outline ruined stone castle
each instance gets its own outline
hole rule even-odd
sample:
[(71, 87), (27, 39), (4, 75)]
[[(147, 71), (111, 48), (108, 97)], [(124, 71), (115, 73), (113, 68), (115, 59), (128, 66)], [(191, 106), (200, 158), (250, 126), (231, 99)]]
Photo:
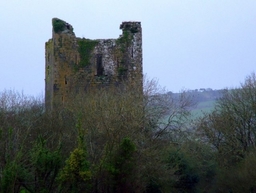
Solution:
[(91, 87), (106, 87), (109, 85), (120, 85), (124, 81), (129, 84), (133, 82), (142, 87), (142, 31), (140, 22), (124, 22), (119, 26), (123, 33), (116, 39), (98, 39), (94, 40), (76, 37), (72, 26), (68, 23), (57, 18), (53, 18), (52, 23), (52, 38), (46, 43), (45, 48), (45, 102), (47, 111), (51, 109), (56, 105), (67, 103), (76, 94), (89, 92)]

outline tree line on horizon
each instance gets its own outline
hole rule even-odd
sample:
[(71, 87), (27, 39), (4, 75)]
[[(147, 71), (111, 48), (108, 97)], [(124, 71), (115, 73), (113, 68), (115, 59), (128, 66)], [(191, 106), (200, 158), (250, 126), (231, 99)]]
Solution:
[(191, 106), (195, 105), (192, 97), (185, 92), (176, 97), (171, 94), (166, 94), (165, 90), (160, 88), (154, 80), (145, 81), (143, 94), (139, 94), (141, 89), (127, 84), (125, 89), (109, 88), (104, 88), (93, 90), (85, 95), (74, 96), (74, 100), (68, 104), (59, 106), (50, 112), (45, 112), (43, 100), (28, 97), (13, 91), (5, 91), (0, 94), (0, 192), (7, 193), (13, 192), (15, 193), (78, 192), (99, 193), (156, 193), (175, 192), (179, 193), (238, 192), (256, 192), (256, 155), (255, 151), (256, 139), (256, 74), (252, 74), (245, 79), (240, 88), (224, 90), (221, 97), (217, 100), (214, 110), (198, 118), (191, 120), (190, 115)]

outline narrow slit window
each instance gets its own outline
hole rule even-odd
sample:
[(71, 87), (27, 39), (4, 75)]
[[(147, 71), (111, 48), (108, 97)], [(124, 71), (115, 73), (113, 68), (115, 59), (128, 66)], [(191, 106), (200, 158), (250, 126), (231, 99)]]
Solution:
[(96, 58), (96, 64), (97, 72), (97, 76), (102, 76), (103, 75), (104, 67), (103, 69), (102, 59), (102, 55), (100, 54), (98, 54)]

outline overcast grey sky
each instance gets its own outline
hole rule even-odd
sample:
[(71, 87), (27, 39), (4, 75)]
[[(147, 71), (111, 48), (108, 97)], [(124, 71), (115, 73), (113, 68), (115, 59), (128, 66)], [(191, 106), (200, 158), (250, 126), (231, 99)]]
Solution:
[(245, 77), (255, 71), (256, 63), (256, 0), (156, 0), (55, 0), (0, 0), (0, 19), (1, 23), (0, 38), (0, 63), (1, 67), (0, 76), (0, 91), (7, 89), (23, 90), (25, 94), (34, 95), (44, 94), (44, 66), (45, 42), (51, 38), (51, 18), (57, 17), (66, 21), (73, 26), (76, 36), (94, 39), (111, 38), (117, 38), (121, 33), (119, 26), (122, 21), (141, 21), (143, 30), (143, 71), (149, 78), (157, 78), (161, 86), (165, 87), (170, 91), (177, 92), (183, 89), (210, 88), (217, 89), (237, 86), (244, 81)]

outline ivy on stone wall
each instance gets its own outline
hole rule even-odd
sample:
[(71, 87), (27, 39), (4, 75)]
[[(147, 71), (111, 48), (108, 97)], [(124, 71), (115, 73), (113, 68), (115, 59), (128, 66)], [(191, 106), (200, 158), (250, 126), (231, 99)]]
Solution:
[(89, 65), (90, 65), (91, 52), (92, 52), (95, 47), (98, 43), (100, 41), (96, 40), (92, 40), (83, 38), (78, 41), (79, 48), (78, 49), (80, 56), (80, 62), (78, 67), (80, 68), (85, 67)]
[(121, 46), (121, 48), (129, 46), (132, 40), (132, 36), (129, 31), (125, 30), (123, 33), (123, 35), (118, 39), (117, 40), (117, 44)]
[(119, 68), (118, 66), (117, 72), (118, 70), (118, 75), (121, 76), (125, 75), (128, 69), (122, 66), (120, 66)]
[(116, 42), (118, 47), (119, 57), (120, 61), (119, 66), (117, 69), (118, 76), (120, 77), (124, 77), (127, 73), (128, 70), (126, 62), (127, 60), (127, 55), (128, 49), (132, 42), (133, 36), (131, 32), (127, 29), (126, 28), (123, 32), (122, 36), (119, 38), (118, 38)]
[(65, 28), (66, 23), (63, 21), (59, 19), (54, 19), (52, 22), (53, 28), (55, 33), (57, 33), (63, 31)]

